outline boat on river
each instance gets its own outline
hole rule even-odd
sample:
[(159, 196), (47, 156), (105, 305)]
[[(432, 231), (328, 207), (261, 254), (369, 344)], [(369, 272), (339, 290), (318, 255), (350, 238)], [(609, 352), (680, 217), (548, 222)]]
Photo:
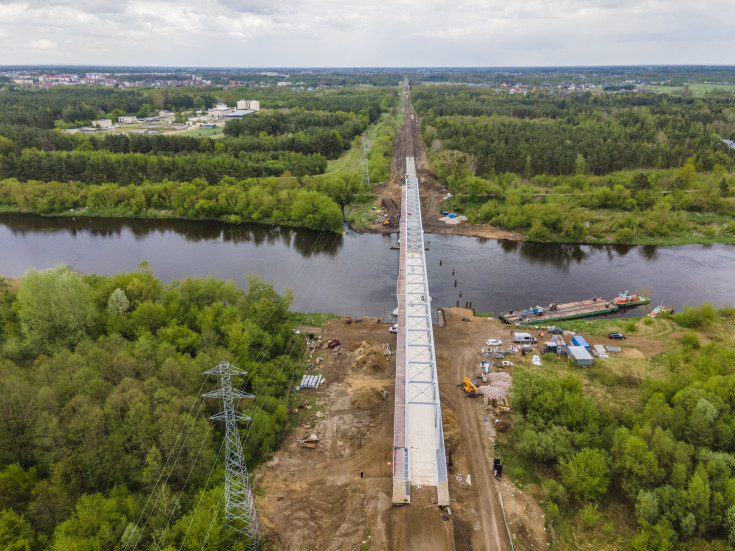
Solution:
[(673, 313), (673, 309), (670, 308), (661, 304), (655, 308), (648, 314), (650, 317), (657, 318), (661, 312), (668, 312)]
[(526, 309), (512, 310), (500, 314), (499, 318), (506, 323), (514, 325), (533, 325), (564, 320), (607, 314), (617, 312), (619, 307), (611, 301), (607, 301), (599, 296), (588, 299), (564, 304), (551, 303), (548, 308), (537, 306)]
[(620, 307), (628, 307), (641, 305), (650, 303), (650, 298), (641, 296), (635, 293), (630, 293), (627, 291), (618, 293), (618, 297), (614, 298), (610, 301)]

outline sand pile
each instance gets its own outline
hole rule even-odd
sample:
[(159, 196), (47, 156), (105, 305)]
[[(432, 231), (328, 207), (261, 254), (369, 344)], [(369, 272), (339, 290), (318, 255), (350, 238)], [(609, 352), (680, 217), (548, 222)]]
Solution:
[(382, 346), (376, 343), (363, 341), (354, 352), (355, 362), (355, 366), (360, 369), (370, 372), (387, 371), (387, 363)]
[(355, 408), (360, 409), (372, 407), (388, 397), (388, 394), (384, 387), (379, 384), (372, 384), (359, 384), (349, 388), (352, 406)]

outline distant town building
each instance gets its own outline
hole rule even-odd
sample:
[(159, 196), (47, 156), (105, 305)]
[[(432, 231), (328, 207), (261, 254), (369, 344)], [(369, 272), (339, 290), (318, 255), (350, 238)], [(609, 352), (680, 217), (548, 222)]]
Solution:
[(238, 109), (224, 115), (224, 119), (229, 119), (240, 118), (246, 115), (255, 113), (255, 111), (250, 109)]
[(108, 74), (104, 73), (86, 73), (84, 77), (88, 79), (99, 80), (106, 79)]
[(101, 119), (99, 120), (94, 120), (92, 121), (91, 126), (95, 127), (104, 128), (112, 128), (112, 121), (109, 119)]
[(247, 110), (258, 111), (260, 108), (260, 103), (256, 100), (239, 100), (237, 103), (237, 110)]
[(33, 86), (34, 82), (34, 81), (33, 77), (29, 76), (20, 76), (13, 79), (13, 83), (25, 86)]
[(123, 123), (134, 123), (138, 120), (136, 116), (121, 116), (119, 117), (118, 118), (118, 122)]
[(208, 109), (208, 113), (209, 117), (213, 118), (218, 119), (231, 112), (233, 110), (223, 103), (218, 103), (216, 107)]
[(189, 117), (186, 123), (188, 126), (192, 126), (198, 123), (205, 122), (208, 120), (208, 116), (192, 116), (194, 117)]

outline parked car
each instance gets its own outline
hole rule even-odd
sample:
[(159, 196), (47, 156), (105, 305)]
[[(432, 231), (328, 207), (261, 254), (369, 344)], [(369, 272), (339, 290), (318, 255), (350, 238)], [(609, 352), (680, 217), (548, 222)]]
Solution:
[(398, 324), (394, 324), (390, 327), (389, 332), (392, 333), (397, 333), (398, 331)]
[(557, 334), (561, 335), (563, 332), (563, 330), (559, 327), (550, 327), (547, 331), (551, 334)]
[(610, 332), (608, 336), (609, 339), (625, 339), (626, 337), (622, 333), (616, 332)]
[(502, 346), (502, 341), (499, 339), (489, 339), (486, 341), (486, 345), (489, 346)]

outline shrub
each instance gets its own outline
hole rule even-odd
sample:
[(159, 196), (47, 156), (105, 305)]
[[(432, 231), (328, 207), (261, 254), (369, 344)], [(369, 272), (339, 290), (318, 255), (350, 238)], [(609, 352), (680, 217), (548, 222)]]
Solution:
[(553, 479), (545, 479), (541, 484), (541, 493), (543, 500), (553, 502), (564, 507), (568, 502), (568, 495), (566, 490), (562, 484)]
[(548, 515), (548, 516), (552, 521), (558, 519), (560, 515), (560, 513), (559, 508), (557, 504), (552, 502), (548, 502), (546, 507)]
[(621, 228), (617, 233), (617, 240), (623, 243), (627, 243), (633, 240), (634, 234), (633, 230), (629, 228)]
[(594, 528), (597, 523), (599, 519), (600, 515), (597, 511), (598, 507), (597, 503), (586, 503), (583, 508), (581, 512), (580, 517), (586, 530), (590, 530)]
[(696, 349), (700, 347), (699, 337), (698, 337), (697, 333), (693, 332), (689, 332), (684, 334), (681, 339), (682, 345), (686, 348), (692, 349)]
[(561, 463), (562, 480), (565, 486), (574, 497), (581, 501), (598, 500), (606, 493), (609, 482), (608, 475), (609, 469), (605, 452), (595, 449), (585, 448), (576, 454), (567, 462)]
[(717, 317), (717, 311), (711, 303), (703, 303), (699, 309), (687, 306), (685, 306), (683, 311), (672, 316), (672, 318), (677, 325), (688, 328), (698, 328), (708, 324)]

